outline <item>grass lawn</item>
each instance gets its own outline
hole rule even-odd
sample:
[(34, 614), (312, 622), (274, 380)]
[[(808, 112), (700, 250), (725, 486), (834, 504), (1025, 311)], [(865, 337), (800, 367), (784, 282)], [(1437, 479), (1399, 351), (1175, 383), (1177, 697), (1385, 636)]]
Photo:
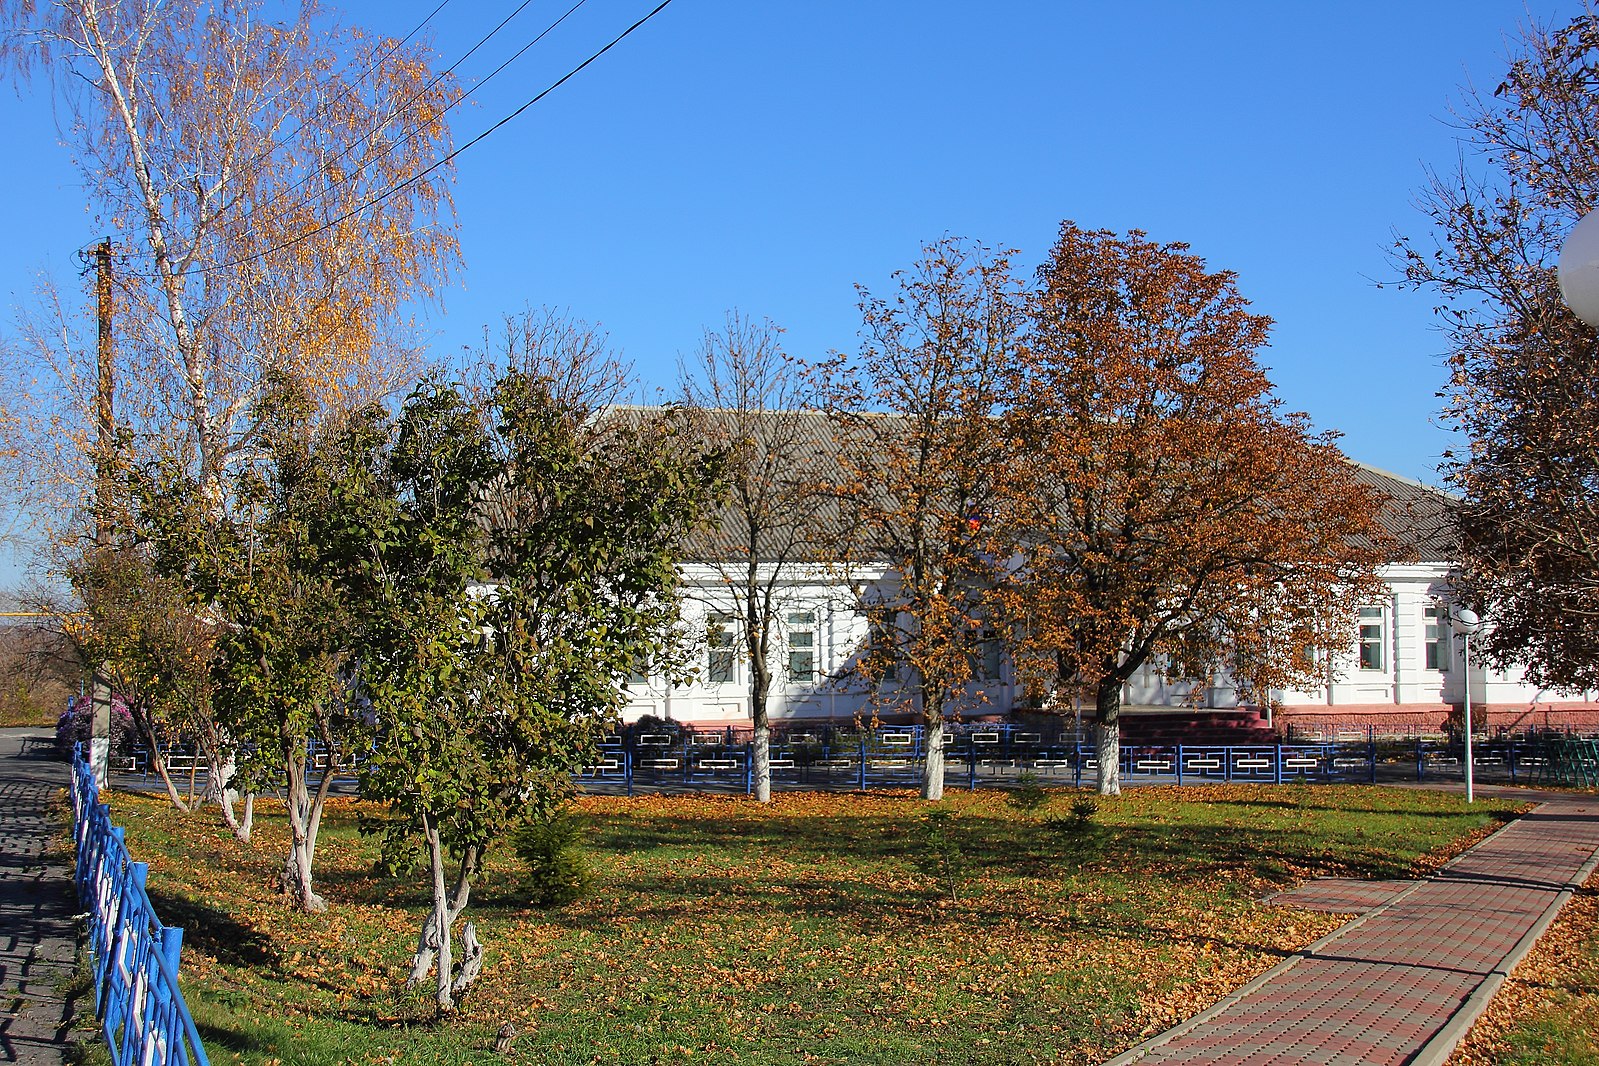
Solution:
[(280, 810), (259, 811), (257, 843), (241, 848), (206, 814), (183, 818), (157, 797), (116, 795), (113, 810), (135, 857), (151, 863), (150, 892), (165, 921), (185, 927), (183, 978), (213, 1063), (492, 1063), (494, 1035), (505, 1020), (519, 1029), (509, 1063), (747, 1063), (1096, 1062), (1194, 1012), (1341, 923), (1339, 917), (1261, 906), (1261, 895), (1318, 875), (1401, 878), (1430, 870), (1499, 824), (1511, 806), (1407, 789), (1287, 786), (1140, 789), (1101, 803), (1090, 833), (1060, 833), (1038, 819), (1067, 813), (1078, 793), (1055, 793), (1042, 815), (1023, 815), (995, 791), (949, 797), (957, 901), (939, 875), (914, 861), (927, 837), (926, 806), (906, 795), (784, 794), (768, 809), (739, 798), (582, 798), (596, 883), (588, 898), (557, 911), (530, 910), (520, 902), (518, 863), (507, 854), (492, 866), (468, 909), (488, 950), (486, 970), (453, 1020), (433, 1022), (428, 1002), (399, 993), (426, 901), (421, 882), (377, 877), (372, 844), (355, 831), (361, 804), (334, 804), (324, 824), (317, 877), (331, 910), (312, 917), (288, 912), (272, 890), (285, 830)]

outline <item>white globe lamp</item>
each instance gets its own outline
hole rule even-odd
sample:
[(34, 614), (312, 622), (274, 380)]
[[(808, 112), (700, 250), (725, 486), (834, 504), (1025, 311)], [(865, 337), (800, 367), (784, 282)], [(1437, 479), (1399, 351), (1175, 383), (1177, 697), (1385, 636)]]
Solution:
[(1474, 803), (1474, 789), (1470, 660), (1470, 638), (1482, 630), (1482, 621), (1477, 613), (1467, 607), (1457, 607), (1453, 612), (1454, 627), (1463, 635), (1464, 726), (1464, 779), (1467, 804)]
[(1580, 320), (1599, 329), (1599, 209), (1595, 209), (1581, 219), (1562, 245), (1557, 263), (1559, 285), (1565, 302)]

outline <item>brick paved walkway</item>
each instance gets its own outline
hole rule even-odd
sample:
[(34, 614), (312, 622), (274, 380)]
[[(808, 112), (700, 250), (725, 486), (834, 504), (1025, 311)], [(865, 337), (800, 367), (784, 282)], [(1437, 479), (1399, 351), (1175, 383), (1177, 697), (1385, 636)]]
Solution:
[(1541, 795), (1546, 801), (1440, 871), (1285, 962), (1207, 1012), (1109, 1061), (1108, 1066), (1157, 1063), (1344, 1066), (1348, 1064), (1441, 1064), (1566, 899), (1599, 864), (1599, 797)]
[(73, 916), (76, 910), (70, 856), (47, 853), (62, 827), (52, 807), (69, 782), (67, 764), (42, 755), (43, 745), (24, 743), (28, 731), (0, 730), (0, 1063), (26, 1063), (32, 1066), (57, 1066), (64, 1061), (73, 1006), (63, 991), (74, 969), (76, 928)]

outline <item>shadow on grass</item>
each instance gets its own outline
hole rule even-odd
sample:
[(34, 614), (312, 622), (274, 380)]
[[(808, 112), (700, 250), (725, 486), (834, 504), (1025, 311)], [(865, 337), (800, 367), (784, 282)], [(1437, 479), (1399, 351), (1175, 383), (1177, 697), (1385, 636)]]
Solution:
[(279, 954), (270, 937), (240, 922), (227, 912), (196, 901), (186, 896), (149, 888), (148, 893), (153, 906), (164, 922), (184, 928), (185, 945), (209, 955), (226, 964), (245, 967), (279, 967)]

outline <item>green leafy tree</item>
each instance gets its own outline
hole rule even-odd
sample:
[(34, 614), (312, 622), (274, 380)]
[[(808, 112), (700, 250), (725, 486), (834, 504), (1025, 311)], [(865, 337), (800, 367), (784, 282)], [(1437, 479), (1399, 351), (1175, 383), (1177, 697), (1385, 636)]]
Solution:
[(186, 584), (212, 624), (211, 703), (216, 722), (236, 746), (238, 777), (253, 791), (283, 786), (291, 836), (282, 874), (283, 889), (305, 910), (316, 912), (327, 906), (314, 888), (314, 858), (322, 812), (334, 779), (333, 770), (362, 728), (351, 658), (364, 618), (370, 536), (383, 530), (393, 509), (379, 475), (387, 434), (386, 415), (369, 407), (307, 431), (305, 393), (291, 383), (279, 380), (262, 404), (257, 451), (231, 485), (228, 512), (205, 507), (191, 474), (168, 463), (158, 478), (146, 477), (138, 510), (142, 531), (170, 573)]
[(433, 900), (420, 934), (408, 984), (418, 988), (432, 975), (437, 1009), (447, 1013), (481, 970), (484, 952), (472, 922), (465, 923), (459, 964), (451, 940), (488, 850), (524, 825), (546, 818), (568, 796), (571, 772), (585, 762), (625, 701), (625, 683), (636, 661), (669, 662), (677, 638), (677, 542), (702, 510), (715, 475), (675, 420), (623, 427), (565, 391), (566, 379), (510, 368), (487, 388), (480, 407), (438, 383), (428, 383), (406, 406), (388, 469), (399, 504), (396, 523), (374, 556), (376, 620), (361, 651), (361, 683), (371, 699), (377, 737), (364, 782), (366, 794), (389, 805), (384, 851), (395, 861), (423, 852)]

